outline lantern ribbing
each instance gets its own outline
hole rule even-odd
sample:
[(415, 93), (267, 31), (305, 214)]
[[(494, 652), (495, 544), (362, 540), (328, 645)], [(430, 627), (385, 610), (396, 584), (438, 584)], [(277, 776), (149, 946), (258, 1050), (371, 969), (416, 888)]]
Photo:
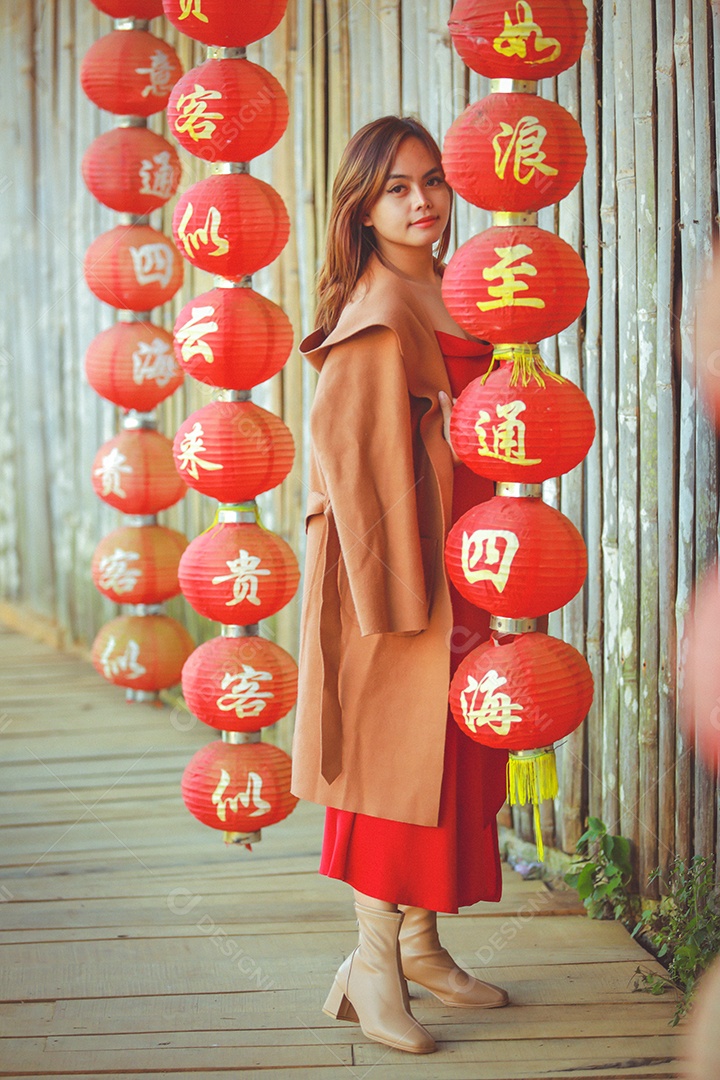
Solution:
[(155, 407), (181, 385), (184, 376), (173, 352), (171, 335), (151, 322), (152, 309), (170, 299), (182, 284), (183, 266), (167, 238), (150, 226), (149, 213), (165, 204), (177, 188), (181, 167), (173, 146), (161, 136), (147, 129), (147, 117), (163, 109), (172, 85), (182, 68), (172, 47), (148, 31), (148, 19), (162, 12), (158, 0), (94, 0), (99, 9), (115, 16), (114, 29), (90, 47), (83, 60), (80, 77), (83, 89), (96, 106), (116, 115), (117, 127), (99, 136), (84, 153), (82, 176), (92, 196), (119, 215), (118, 224), (92, 242), (85, 256), (85, 279), (93, 294), (118, 311), (117, 323), (90, 342), (85, 359), (86, 375), (95, 392), (124, 411), (120, 432), (100, 448), (93, 463), (92, 484), (99, 498), (125, 514), (125, 524), (100, 541), (93, 558), (93, 581), (103, 594), (123, 607), (126, 612), (102, 628), (93, 645), (93, 660), (100, 675), (126, 688), (127, 701), (156, 701), (159, 691), (175, 684), (193, 644), (184, 627), (163, 613), (163, 601), (178, 593), (178, 560), (187, 543), (184, 535), (157, 525), (157, 513), (177, 502), (186, 493), (174, 470), (171, 443), (157, 431)]

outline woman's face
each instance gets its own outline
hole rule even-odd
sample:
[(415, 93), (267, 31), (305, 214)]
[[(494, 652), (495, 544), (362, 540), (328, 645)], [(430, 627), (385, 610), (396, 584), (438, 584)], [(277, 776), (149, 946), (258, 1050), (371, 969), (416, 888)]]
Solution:
[(382, 253), (392, 258), (392, 249), (397, 246), (415, 248), (431, 247), (441, 236), (448, 222), (451, 204), (451, 195), (441, 168), (420, 139), (409, 135), (400, 145), (382, 194), (362, 220), (363, 225), (373, 226), (376, 245)]

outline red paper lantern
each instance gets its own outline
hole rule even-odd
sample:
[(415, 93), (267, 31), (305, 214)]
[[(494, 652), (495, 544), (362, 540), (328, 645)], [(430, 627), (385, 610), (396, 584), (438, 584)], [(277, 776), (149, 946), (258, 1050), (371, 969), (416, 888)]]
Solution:
[(521, 93), (494, 93), (469, 106), (452, 125), (446, 135), (443, 148), (443, 164), (447, 181), (456, 192), (474, 205), (493, 211), (529, 212), (560, 201), (575, 187), (582, 174), (587, 156), (585, 142), (580, 126), (570, 113), (555, 102)]
[(279, 194), (269, 185), (248, 174), (222, 174), (210, 176), (191, 186), (179, 199), (173, 217), (173, 233), (178, 249), (192, 264), (211, 273), (235, 280), (254, 273), (271, 262), (280, 254), (288, 239), (290, 226), (287, 211)]
[(443, 277), (442, 292), (445, 304), (453, 318), (470, 334), (494, 343), (535, 342), (558, 333), (576, 319), (584, 307), (588, 295), (589, 283), (583, 262), (571, 246), (554, 234), (532, 226), (496, 226), (488, 229), (463, 244), (452, 257)]
[(183, 279), (183, 263), (169, 240), (159, 231), (147, 225), (119, 225), (97, 237), (87, 250), (84, 265), (85, 279), (92, 292), (102, 301), (116, 308), (145, 312), (166, 302), (173, 297), (180, 287)]
[(193, 649), (193, 641), (184, 627), (174, 619), (164, 615), (131, 616), (125, 615), (114, 619), (103, 626), (95, 639), (92, 649), (92, 662), (101, 675), (114, 684), (138, 690), (155, 691), (176, 685), (180, 680), (183, 665)]
[(241, 48), (270, 34), (282, 20), (288, 0), (255, 0), (251, 3), (228, 2), (228, 0), (164, 0), (165, 15), (172, 24), (185, 35), (207, 45)]
[(289, 474), (294, 458), (294, 444), (291, 432), (280, 418), (252, 402), (213, 401), (190, 415), (178, 429), (173, 446), (176, 467), (188, 485), (224, 503), (241, 503), (255, 498), (257, 494), (275, 487)]
[(165, 204), (177, 190), (181, 174), (181, 165), (174, 147), (163, 137), (145, 128), (137, 127), (117, 127), (97, 137), (86, 152), (82, 160), (82, 174), (86, 185), (93, 196), (104, 205), (117, 212), (144, 215)]
[(686, 662), (684, 666), (685, 676), (680, 717), (683, 728), (690, 739), (694, 737), (697, 748), (705, 763), (716, 773), (720, 768), (720, 665), (717, 660), (720, 655), (720, 591), (717, 565), (712, 565), (700, 584), (693, 601), (691, 616), (688, 622)]
[(270, 616), (287, 604), (296, 592), (300, 576), (297, 559), (290, 546), (280, 537), (254, 523), (239, 524), (222, 522), (214, 526), (191, 541), (180, 561), (179, 578), (182, 592), (193, 608), (205, 617), (225, 624), (250, 625)]
[(150, 515), (172, 506), (186, 494), (187, 488), (175, 469), (170, 440), (156, 430), (124, 430), (104, 444), (98, 451), (93, 463), (92, 481), (95, 492), (103, 501), (128, 515)]
[(92, 0), (93, 4), (102, 12), (115, 19), (128, 18), (143, 20), (150, 20), (163, 14), (162, 0)]
[(92, 578), (97, 589), (110, 599), (122, 604), (157, 604), (179, 593), (178, 572), (179, 560), (188, 543), (187, 538), (181, 533), (162, 526), (121, 526), (104, 537), (97, 546), (92, 561)]
[(232, 744), (217, 740), (198, 751), (186, 766), (182, 781), (182, 798), (191, 814), (206, 825), (227, 832), (251, 832), (276, 823), (289, 815), (299, 800), (290, 793), (291, 759), (283, 750), (266, 743)]
[(459, 0), (454, 5), (449, 22), (453, 43), (459, 55), (470, 68), (489, 78), (503, 78), (534, 81), (553, 76), (575, 64), (580, 57), (587, 29), (587, 14), (583, 0), (469, 0)]
[(184, 72), (178, 56), (169, 44), (147, 31), (137, 29), (114, 30), (98, 40), (89, 48), (82, 61), (80, 72), (81, 85), (88, 98), (98, 107), (114, 114), (145, 117), (165, 109), (172, 87)]
[(285, 364), (293, 344), (293, 328), (287, 316), (278, 305), (249, 288), (216, 288), (194, 298), (180, 312), (174, 327), (176, 357), (187, 373), (200, 382), (230, 389), (249, 389), (275, 375)]
[(495, 615), (512, 618), (533, 618), (557, 609), (569, 602), (581, 588), (587, 572), (587, 554), (582, 536), (568, 518), (538, 498), (495, 497), (470, 509), (452, 527), (446, 543), (445, 556), (448, 573), (457, 590), (473, 604)]
[(527, 385), (512, 385), (515, 364), (504, 362), (484, 380), (475, 379), (462, 391), (452, 411), (450, 433), (453, 448), (464, 464), (477, 474), (493, 480), (521, 483), (536, 483), (568, 472), (583, 460), (591, 446), (595, 435), (595, 419), (588, 399), (578, 387), (567, 379), (559, 382), (548, 374), (541, 376), (544, 386), (533, 377)]
[(452, 680), (450, 691), (450, 704), (454, 718), (462, 730), (475, 741), (488, 746), (514, 750), (528, 750), (548, 746), (575, 730), (586, 716), (593, 699), (593, 679), (587, 663), (581, 654), (567, 643), (541, 633), (527, 633), (515, 637), (506, 645), (490, 640), (469, 653), (460, 664)]
[(215, 728), (230, 731), (256, 731), (275, 723), (289, 712), (295, 702), (297, 694), (298, 670), (294, 659), (275, 643), (259, 636), (231, 637), (214, 637), (197, 648), (185, 663), (182, 674), (183, 695), (190, 712), (203, 722)]
[(184, 377), (174, 354), (172, 336), (164, 329), (149, 322), (118, 322), (95, 337), (88, 348), (85, 359), (85, 371), (89, 383), (99, 395), (126, 410), (134, 409), (140, 412), (150, 412), (160, 402), (174, 393), (183, 382)]
[(192, 154), (208, 161), (248, 161), (267, 151), (276, 144), (286, 129), (289, 116), (287, 95), (278, 80), (266, 69), (245, 59), (212, 59), (188, 72), (173, 88), (168, 108), (168, 122), (170, 129), (183, 147)]

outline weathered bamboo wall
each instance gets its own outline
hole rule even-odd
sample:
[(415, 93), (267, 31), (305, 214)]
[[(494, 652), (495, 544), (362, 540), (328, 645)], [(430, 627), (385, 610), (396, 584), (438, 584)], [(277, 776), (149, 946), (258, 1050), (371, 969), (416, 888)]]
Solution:
[[(692, 377), (694, 298), (710, 253), (718, 198), (716, 89), (720, 81), (720, 4), (715, 0), (587, 0), (590, 27), (581, 62), (540, 89), (579, 117), (588, 143), (588, 162), (583, 181), (560, 206), (541, 211), (540, 220), (583, 252), (590, 279), (590, 298), (582, 320), (545, 345), (547, 359), (586, 390), (598, 419), (598, 437), (582, 469), (546, 486), (546, 496), (582, 527), (589, 550), (589, 575), (582, 595), (550, 619), (550, 629), (586, 652), (595, 677), (596, 697), (587, 723), (561, 746), (562, 790), (556, 806), (545, 809), (545, 839), (571, 851), (589, 811), (634, 840), (639, 882), (676, 853), (713, 852), (719, 840), (715, 783), (696, 761), (674, 721), (682, 694), (682, 629), (695, 581), (717, 554), (717, 443), (697, 401)], [(6, 608), (37, 613), (61, 628), (68, 641), (89, 641), (114, 609), (92, 588), (88, 568), (94, 545), (119, 519), (92, 495), (88, 473), (96, 450), (117, 428), (117, 412), (85, 386), (81, 362), (87, 342), (114, 317), (82, 283), (82, 257), (90, 241), (116, 221), (85, 192), (78, 170), (83, 150), (111, 121), (86, 101), (77, 83), (83, 53), (111, 24), (85, 0), (41, 0), (20, 4), (0, 3), (3, 111), (0, 121), (0, 249), (4, 295), (0, 313), (0, 597)], [(294, 221), (290, 243), (277, 263), (256, 277), (256, 287), (284, 306), (300, 336), (312, 328), (314, 278), (322, 255), (329, 188), (343, 145), (361, 123), (388, 112), (418, 114), (439, 139), (466, 104), (488, 92), (487, 82), (467, 70), (451, 48), (446, 26), (452, 0), (290, 0), (287, 18), (269, 39), (252, 47), (249, 56), (271, 69), (291, 95), (291, 126), (277, 148), (253, 165), (253, 171), (279, 188)], [(295, 469), (280, 489), (260, 498), (265, 523), (288, 539), (302, 559), (308, 414), (316, 376), (295, 353), (281, 374), (254, 393), (255, 400), (282, 415), (294, 433), (298, 451)], [(193, 492), (162, 519), (193, 537), (210, 522), (214, 504)], [(160, 409), (161, 427), (169, 435), (210, 393), (191, 381)], [(264, 629), (296, 654), (300, 595)], [(211, 285), (205, 275), (188, 272), (182, 293), (159, 314), (167, 327), (189, 297)], [(489, 215), (461, 203), (456, 214), (457, 243), (490, 224)], [(151, 28), (175, 44), (187, 68), (201, 60), (201, 51), (158, 20)], [(169, 605), (200, 639), (216, 632), (178, 600)], [(185, 185), (202, 175), (197, 162), (184, 153)], [(172, 205), (155, 220), (168, 232)], [(292, 716), (277, 736), (287, 746)]]

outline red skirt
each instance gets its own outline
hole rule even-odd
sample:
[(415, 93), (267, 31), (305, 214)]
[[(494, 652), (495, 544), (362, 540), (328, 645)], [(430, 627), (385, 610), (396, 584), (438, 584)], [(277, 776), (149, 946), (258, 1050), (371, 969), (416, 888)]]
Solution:
[[(438, 826), (421, 826), (327, 807), (319, 873), (343, 880), (362, 893), (384, 901), (451, 913), (482, 900), (497, 901), (501, 894), (501, 870), (498, 850), (496, 816), (505, 799), (505, 752), (475, 744), (458, 727), (448, 707), (443, 775)], [(454, 626), (451, 644), (451, 675), (467, 653), (489, 638), (489, 616), (469, 603), (450, 585)], [(485, 373), (492, 350), (447, 334), (438, 334), (454, 396), (458, 395), (469, 381)], [(472, 506), (493, 496), (493, 483), (475, 475), (463, 465), (455, 467), (452, 514), (453, 522)]]

